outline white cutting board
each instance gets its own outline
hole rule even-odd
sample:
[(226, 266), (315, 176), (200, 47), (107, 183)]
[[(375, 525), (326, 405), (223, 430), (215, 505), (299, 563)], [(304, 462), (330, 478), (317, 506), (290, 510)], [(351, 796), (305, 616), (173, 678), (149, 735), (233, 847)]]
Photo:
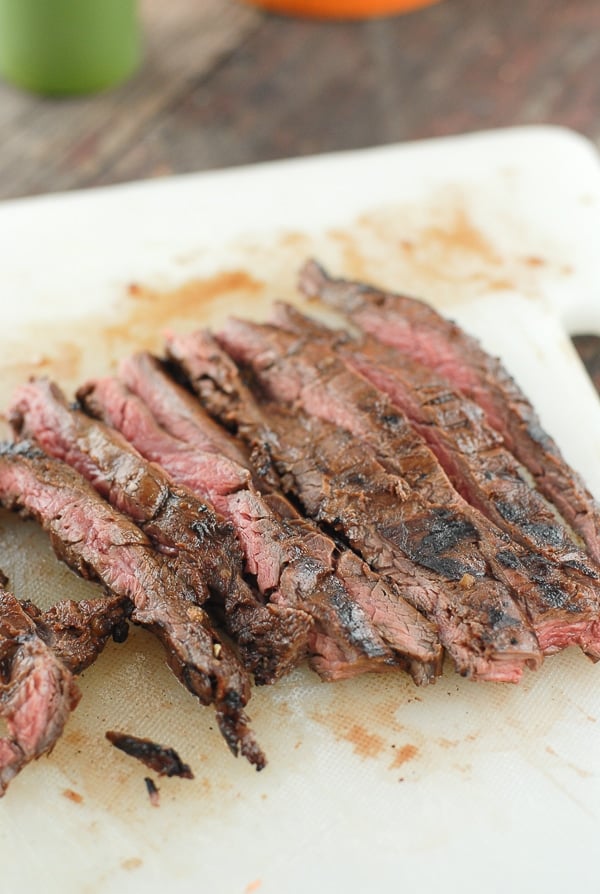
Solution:
[[(208, 709), (200, 707), (170, 676), (150, 635), (134, 630), (126, 646), (111, 645), (81, 680), (83, 698), (53, 754), (25, 770), (0, 803), (1, 892), (210, 892), (214, 894), (395, 890), (481, 892), (595, 890), (600, 804), (600, 671), (574, 650), (553, 658), (518, 686), (466, 683), (449, 668), (436, 686), (419, 691), (399, 674), (324, 685), (303, 668), (275, 687), (255, 692), (248, 711), (270, 762), (261, 775), (228, 755)], [(600, 404), (564, 332), (600, 330), (600, 165), (591, 145), (567, 131), (537, 127), (294, 161), (0, 205), (0, 396), (5, 407), (12, 386), (32, 371), (54, 375), (68, 390), (88, 375), (112, 370), (116, 358), (139, 344), (159, 348), (161, 329), (219, 321), (229, 312), (263, 317), (273, 297), (292, 297), (296, 266), (311, 252), (337, 273), (354, 274), (427, 298), (500, 353), (539, 409), (545, 424), (600, 497)], [(37, 527), (0, 515), (0, 565), (8, 569), (17, 596), (33, 596), (41, 603), (92, 591), (57, 563)], [(160, 781), (161, 807), (151, 808), (143, 786), (144, 767), (109, 747), (102, 734), (112, 727), (174, 745), (195, 770), (197, 779)]]

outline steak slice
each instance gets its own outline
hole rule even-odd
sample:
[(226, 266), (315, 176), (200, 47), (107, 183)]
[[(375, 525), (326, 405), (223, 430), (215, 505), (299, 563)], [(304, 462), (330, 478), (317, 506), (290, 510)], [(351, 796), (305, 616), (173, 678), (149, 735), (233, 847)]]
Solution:
[(235, 463), (240, 479), (240, 489), (234, 493), (220, 492), (220, 483), (200, 472), (196, 456), (205, 452), (179, 441), (159, 427), (150, 410), (141, 399), (116, 380), (102, 379), (85, 399), (90, 410), (115, 426), (152, 460), (159, 461), (169, 473), (190, 488), (213, 499), (221, 512), (232, 520), (245, 551), (248, 569), (267, 598), (299, 607), (304, 617), (314, 619), (306, 643), (312, 667), (325, 679), (338, 679), (367, 670), (397, 667), (396, 658), (370, 627), (368, 620), (348, 598), (340, 584), (329, 571), (327, 548), (304, 529), (306, 523), (282, 514), (287, 508), (269, 501), (249, 486), (250, 474)]
[(240, 751), (259, 769), (266, 763), (249, 727), (243, 708), (249, 697), (248, 681), (222, 652), (219, 642), (214, 639), (203, 609), (191, 601), (180, 597), (178, 580), (171, 571), (167, 558), (158, 556), (141, 530), (106, 503), (78, 473), (65, 464), (44, 454), (29, 441), (0, 445), (0, 504), (34, 517), (48, 533), (56, 554), (83, 577), (96, 577), (111, 592), (133, 602), (132, 620), (152, 631), (163, 644), (169, 666), (181, 682), (204, 704), (214, 703), (220, 730), (233, 753)]
[[(412, 496), (406, 481), (387, 472), (358, 439), (345, 429), (305, 414), (302, 410), (264, 401), (258, 408), (263, 425), (255, 428), (256, 411), (247, 415), (240, 434), (267, 448), (275, 461), (286, 489), (297, 495), (309, 515), (341, 532), (370, 565), (397, 584), (405, 598), (431, 619), (461, 674), (475, 678), (518, 681), (524, 665), (539, 663), (539, 651), (535, 637), (504, 587), (486, 576), (483, 560), (470, 554), (477, 535), (468, 520), (454, 520), (443, 505), (438, 507), (435, 515), (425, 513)], [(250, 356), (257, 360), (254, 344)]]
[[(16, 389), (11, 403), (10, 418), (16, 434), (34, 438), (47, 453), (68, 463), (84, 475), (113, 506), (136, 522), (159, 551), (169, 557), (169, 564), (193, 602), (204, 605), (211, 591), (219, 602), (226, 604), (226, 616), (230, 621), (229, 629), (233, 636), (242, 628), (241, 649), (245, 664), (255, 671), (259, 682), (272, 681), (273, 674), (286, 666), (290, 649), (288, 633), (285, 629), (278, 644), (276, 623), (265, 649), (263, 629), (268, 611), (254, 595), (242, 576), (242, 555), (237, 546), (231, 526), (217, 517), (212, 507), (200, 500), (189, 490), (176, 486), (161, 468), (148, 462), (118, 432), (70, 407), (59, 388), (46, 380), (35, 380)], [(236, 666), (236, 676), (245, 676), (231, 647), (220, 639), (210, 626), (213, 643), (221, 653), (220, 667), (225, 672)], [(257, 625), (260, 641), (258, 646), (252, 637)], [(240, 604), (244, 610), (239, 618), (237, 608)]]
[(317, 298), (345, 313), (362, 329), (400, 352), (397, 363), (401, 366), (406, 355), (436, 372), (455, 388), (482, 407), (488, 423), (501, 434), (508, 449), (532, 475), (538, 488), (582, 538), (595, 562), (600, 564), (600, 508), (578, 474), (567, 464), (555, 442), (544, 429), (532, 405), (498, 359), (485, 352), (479, 342), (425, 303), (402, 295), (388, 293), (367, 285), (331, 278), (313, 261), (306, 263), (300, 274), (300, 290), (308, 296)]
[[(496, 530), (474, 514), (474, 522), (481, 534), (480, 543), (496, 576), (513, 588), (526, 605), (544, 652), (551, 652), (575, 643), (594, 658), (600, 656), (600, 594), (597, 571), (587, 556), (574, 543), (543, 498), (522, 479), (515, 458), (504, 448), (500, 435), (486, 426), (480, 409), (461, 395), (452, 392), (428, 371), (406, 359), (401, 370), (383, 366), (387, 348), (366, 336), (358, 346), (346, 333), (335, 333), (288, 307), (278, 306), (277, 317), (288, 331), (294, 331), (299, 339), (276, 332), (271, 337), (282, 351), (292, 351), (294, 359), (277, 363), (282, 370), (283, 388), (294, 375), (297, 389), (310, 388), (314, 398), (326, 402), (338, 398), (355, 388), (354, 426), (361, 425), (357, 408), (368, 407), (369, 394), (348, 380), (347, 373), (329, 360), (319, 378), (314, 371), (328, 351), (334, 351), (351, 368), (388, 395), (429, 445), (459, 491), (492, 522), (512, 536), (522, 545), (514, 550), (536, 586), (527, 588), (527, 581), (516, 579), (514, 566), (506, 572), (496, 566), (493, 543), (503, 553)], [(363, 428), (379, 451), (387, 439), (386, 452), (401, 475), (403, 469), (395, 462), (401, 451), (376, 419), (369, 418)], [(440, 489), (448, 485), (429, 463)], [(348, 417), (347, 406), (341, 411)]]
[(0, 797), (4, 794), (10, 782), (26, 764), (51, 750), (61, 734), (70, 713), (77, 705), (80, 695), (71, 672), (40, 636), (35, 624), (15, 596), (0, 588), (0, 714), (6, 721), (9, 735), (0, 739)]
[[(241, 380), (237, 367), (219, 346), (212, 336), (205, 332), (197, 332), (190, 335), (168, 337), (168, 352), (173, 361), (177, 362), (208, 410), (228, 428), (235, 430), (253, 446), (252, 456), (263, 478), (270, 484), (275, 476), (271, 474), (271, 461), (267, 445), (263, 444), (258, 433), (266, 429), (261, 413), (250, 391)], [(350, 594), (368, 615), (384, 641), (401, 654), (413, 656), (427, 667), (438, 669), (441, 657), (439, 643), (433, 627), (412, 605), (404, 600), (395, 586), (374, 572), (349, 549), (338, 548), (340, 553), (334, 569)], [(419, 681), (412, 669), (413, 678)]]

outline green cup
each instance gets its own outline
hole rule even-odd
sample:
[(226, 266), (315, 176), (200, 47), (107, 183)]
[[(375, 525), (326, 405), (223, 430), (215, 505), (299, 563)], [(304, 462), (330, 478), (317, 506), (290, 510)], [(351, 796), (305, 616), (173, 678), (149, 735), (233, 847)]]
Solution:
[(50, 95), (92, 93), (118, 84), (133, 72), (140, 60), (140, 41), (136, 10), (136, 0), (0, 0), (0, 73), (6, 80), (31, 91)]

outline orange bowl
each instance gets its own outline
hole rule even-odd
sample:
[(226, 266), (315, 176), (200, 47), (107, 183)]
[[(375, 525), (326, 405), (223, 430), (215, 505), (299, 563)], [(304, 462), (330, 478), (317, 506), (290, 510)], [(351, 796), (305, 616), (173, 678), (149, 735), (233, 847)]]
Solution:
[(245, 0), (267, 10), (288, 15), (322, 18), (354, 19), (389, 15), (407, 12), (439, 2), (439, 0)]

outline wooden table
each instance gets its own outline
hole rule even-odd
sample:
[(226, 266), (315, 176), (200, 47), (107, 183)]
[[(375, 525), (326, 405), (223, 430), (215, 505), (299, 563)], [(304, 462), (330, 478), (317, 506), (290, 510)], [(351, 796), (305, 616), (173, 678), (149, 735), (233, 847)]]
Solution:
[[(278, 158), (519, 124), (554, 123), (574, 128), (600, 144), (600, 4), (597, 0), (524, 0), (517, 4), (488, 0), (450, 0), (406, 16), (359, 23), (318, 23), (270, 16), (231, 0), (140, 0), (146, 47), (145, 62), (136, 76), (119, 89), (100, 96), (65, 101), (41, 99), (0, 84), (0, 199)], [(600, 340), (588, 338), (576, 342), (600, 390)]]

